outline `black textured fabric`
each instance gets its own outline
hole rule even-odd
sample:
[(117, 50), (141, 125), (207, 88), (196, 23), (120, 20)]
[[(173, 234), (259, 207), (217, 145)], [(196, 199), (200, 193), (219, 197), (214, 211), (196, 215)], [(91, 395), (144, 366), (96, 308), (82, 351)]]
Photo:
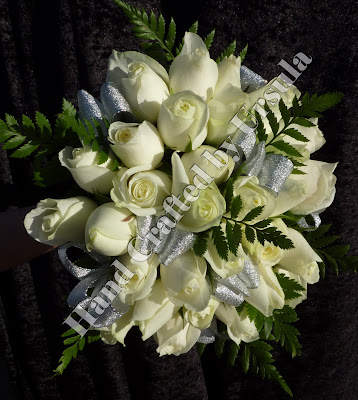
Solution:
[[(64, 300), (76, 281), (63, 269), (54, 252), (0, 275), (1, 314), (0, 321), (0, 399), (11, 399), (11, 388), (6, 386), (7, 375), (18, 399), (52, 400), (93, 399), (282, 399), (287, 397), (274, 384), (241, 374), (239, 366), (229, 367), (224, 360), (217, 361), (212, 349), (206, 349), (201, 360), (194, 349), (179, 357), (158, 357), (153, 339), (142, 343), (138, 330), (133, 329), (126, 339), (127, 347), (92, 344), (74, 361), (62, 377), (49, 379), (62, 351), (61, 324), (69, 312)], [(330, 162), (339, 161), (336, 201), (324, 215), (324, 222), (333, 221), (338, 232), (358, 255), (357, 232), (358, 207), (357, 126), (357, 55), (358, 5), (355, 0), (289, 1), (233, 1), (143, 0), (132, 3), (176, 18), (180, 35), (199, 17), (200, 22), (199, 33), (205, 35), (215, 27), (218, 34), (211, 51), (215, 58), (235, 37), (242, 48), (249, 41), (249, 51), (245, 64), (270, 80), (283, 71), (277, 64), (282, 58), (289, 62), (296, 53), (302, 52), (313, 57), (313, 62), (296, 82), (300, 90), (314, 92), (343, 91), (346, 96), (343, 103), (326, 114), (320, 125), (329, 143), (313, 158)], [(124, 16), (111, 0), (92, 1), (68, 0), (0, 0), (0, 115), (6, 112), (19, 116), (22, 112), (32, 116), (37, 108), (50, 117), (59, 111), (63, 97), (75, 103), (77, 90), (82, 88), (97, 96), (106, 75), (107, 60), (113, 47), (120, 51), (140, 49)], [(297, 308), (304, 356), (293, 360), (281, 351), (275, 353), (278, 368), (287, 380), (297, 399), (337, 399), (354, 400), (358, 398), (358, 313), (357, 276), (343, 274), (336, 278), (329, 274), (325, 280), (309, 288), (309, 299)], [(30, 205), (50, 194), (31, 186), (31, 167), (28, 162), (10, 159), (3, 150), (0, 155), (1, 207)], [(53, 196), (62, 197), (58, 191)]]

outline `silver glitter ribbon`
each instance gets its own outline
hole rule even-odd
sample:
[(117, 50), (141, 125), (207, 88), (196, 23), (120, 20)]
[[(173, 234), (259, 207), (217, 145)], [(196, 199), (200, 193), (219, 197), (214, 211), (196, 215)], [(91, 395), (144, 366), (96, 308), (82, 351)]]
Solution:
[(242, 90), (248, 93), (250, 93), (254, 91), (267, 84), (267, 81), (262, 77), (248, 68), (248, 67), (242, 65), (240, 69), (240, 76), (241, 86)]
[[(84, 90), (78, 91), (78, 96), (79, 114), (81, 119), (90, 121), (97, 120), (100, 124), (103, 132), (106, 136), (107, 128), (103, 118), (106, 118), (110, 123), (114, 121), (131, 122), (136, 122), (135, 117), (128, 103), (118, 89), (109, 82), (105, 82), (102, 86), (101, 91), (101, 102), (94, 98), (91, 94)], [(95, 136), (98, 136), (97, 132)]]
[(217, 327), (217, 323), (215, 318), (213, 318), (211, 324), (209, 328), (202, 330), (201, 331), (200, 336), (197, 341), (197, 343), (209, 344), (215, 342), (215, 336), (218, 335)]
[[(67, 300), (69, 306), (74, 308), (80, 306), (90, 312), (92, 302), (106, 284), (114, 279), (114, 269), (110, 264), (112, 259), (94, 251), (88, 252), (83, 244), (70, 242), (58, 247), (59, 258), (68, 271), (80, 281), (71, 292)], [(123, 315), (129, 310), (129, 306), (121, 302), (117, 301), (115, 310), (110, 303), (103, 311), (92, 325), (93, 328), (102, 328), (110, 325)], [(84, 252), (99, 263), (100, 267), (95, 269), (83, 268), (73, 263), (68, 257), (67, 250), (73, 247), (78, 248)], [(92, 288), (90, 296), (88, 293)]]
[(324, 209), (310, 214), (309, 215), (313, 218), (314, 224), (315, 225), (309, 225), (304, 217), (303, 217), (298, 221), (298, 225), (302, 228), (304, 228), (308, 230), (316, 230), (321, 224), (321, 217), (318, 215), (326, 209)]
[(222, 278), (213, 271), (213, 294), (218, 300), (236, 307), (242, 304), (245, 296), (249, 298), (250, 294), (249, 289), (254, 289), (259, 286), (260, 276), (257, 266), (249, 259), (244, 261), (244, 268), (239, 274), (226, 278)]
[[(146, 216), (142, 217), (137, 217), (137, 237), (139, 237), (139, 245), (138, 243), (139, 253), (146, 254), (153, 252), (157, 254), (160, 262), (164, 265), (167, 266), (178, 257), (187, 251), (193, 246), (195, 239), (195, 234), (191, 232), (184, 232), (174, 228), (171, 229), (170, 233), (165, 234), (162, 229), (157, 229), (156, 224), (159, 218), (155, 216)], [(150, 240), (148, 234), (151, 232), (156, 237), (158, 238), (159, 243), (157, 244)], [(153, 233), (153, 229), (157, 233)]]

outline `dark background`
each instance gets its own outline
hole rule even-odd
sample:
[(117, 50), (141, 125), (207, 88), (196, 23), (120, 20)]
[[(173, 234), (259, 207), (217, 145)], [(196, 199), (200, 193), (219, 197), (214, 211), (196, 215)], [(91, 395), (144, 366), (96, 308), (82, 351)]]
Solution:
[[(60, 335), (63, 331), (61, 324), (68, 312), (65, 300), (75, 281), (62, 266), (54, 252), (0, 275), (0, 372), (1, 376), (0, 399), (8, 400), (14, 390), (20, 399), (180, 399), (283, 399), (287, 397), (274, 384), (242, 374), (238, 365), (230, 368), (223, 359), (217, 362), (212, 349), (206, 349), (202, 358), (198, 357), (195, 349), (184, 355), (158, 358), (153, 340), (142, 341), (136, 328), (127, 336), (125, 348), (97, 343), (90, 346), (72, 362), (62, 378), (49, 379), (63, 350)], [(358, 6), (356, 0), (330, 1), (217, 1), (173, 0), (165, 1), (144, 0), (130, 2), (175, 18), (180, 36), (198, 18), (200, 35), (206, 35), (215, 27), (218, 34), (210, 53), (215, 57), (236, 37), (240, 50), (249, 41), (249, 49), (245, 64), (269, 80), (283, 71), (277, 64), (282, 58), (289, 62), (296, 53), (302, 52), (313, 57), (313, 61), (296, 83), (301, 91), (319, 92), (340, 91), (345, 94), (344, 102), (326, 114), (320, 125), (329, 143), (313, 157), (330, 162), (339, 161), (336, 201), (323, 216), (324, 222), (334, 222), (336, 233), (341, 234), (343, 242), (350, 244), (353, 252), (358, 255), (356, 220), (358, 216), (357, 117), (357, 54)], [(0, 114), (7, 112), (16, 116), (25, 113), (32, 117), (37, 109), (50, 116), (59, 112), (63, 96), (75, 103), (77, 90), (84, 89), (97, 96), (106, 76), (107, 59), (113, 48), (122, 51), (140, 49), (123, 14), (111, 0), (33, 0), (0, 0)], [(337, 279), (329, 273), (325, 280), (309, 288), (309, 299), (297, 308), (304, 355), (294, 360), (281, 351), (275, 353), (278, 368), (294, 392), (296, 399), (337, 399), (354, 400), (358, 398), (358, 276), (341, 274)], [(0, 150), (0, 207), (31, 205), (46, 197), (61, 197), (61, 189), (49, 194), (31, 186), (31, 166), (28, 162), (8, 159), (6, 153)], [(7, 380), (11, 381), (12, 389), (6, 386)]]

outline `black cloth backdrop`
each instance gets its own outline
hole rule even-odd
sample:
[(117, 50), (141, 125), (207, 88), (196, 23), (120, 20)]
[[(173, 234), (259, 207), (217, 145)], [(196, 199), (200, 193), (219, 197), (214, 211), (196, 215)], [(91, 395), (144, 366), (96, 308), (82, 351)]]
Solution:
[[(70, 366), (62, 377), (49, 380), (62, 351), (62, 321), (68, 314), (65, 298), (76, 282), (61, 265), (55, 251), (0, 275), (1, 314), (0, 323), (1, 399), (10, 399), (11, 390), (17, 393), (18, 399), (183, 399), (282, 399), (287, 397), (273, 384), (241, 373), (238, 365), (232, 368), (223, 360), (217, 361), (212, 348), (207, 348), (201, 360), (194, 349), (182, 356), (158, 357), (154, 340), (142, 341), (138, 330), (132, 329), (126, 340), (127, 346), (107, 346), (101, 343), (90, 345)], [(357, 232), (358, 207), (357, 128), (357, 53), (358, 5), (355, 0), (329, 1), (234, 1), (144, 0), (131, 3), (175, 18), (180, 36), (195, 20), (199, 18), (199, 33), (206, 36), (215, 26), (217, 36), (211, 51), (214, 57), (236, 37), (240, 49), (248, 42), (249, 49), (245, 64), (269, 80), (284, 70), (276, 64), (283, 58), (290, 63), (295, 53), (302, 52), (313, 57), (313, 61), (296, 83), (300, 90), (314, 92), (342, 91), (346, 94), (343, 103), (326, 114), (320, 125), (329, 143), (313, 157), (328, 162), (339, 161), (336, 201), (324, 215), (324, 222), (334, 222), (336, 230), (358, 255)], [(122, 51), (140, 49), (126, 19), (111, 0), (84, 1), (74, 0), (0, 0), (0, 111), (3, 118), (5, 111), (18, 117), (22, 112), (32, 116), (37, 109), (51, 117), (59, 112), (63, 96), (76, 104), (77, 90), (82, 88), (97, 96), (106, 76), (107, 60), (113, 48)], [(358, 313), (357, 276), (341, 274), (337, 279), (329, 273), (325, 280), (308, 288), (309, 299), (297, 308), (304, 355), (293, 360), (281, 350), (275, 353), (278, 368), (287, 380), (297, 399), (358, 399)], [(47, 192), (31, 186), (31, 166), (28, 162), (11, 159), (0, 151), (1, 207), (30, 205), (45, 197), (62, 197), (61, 189)], [(6, 388), (7, 375), (13, 389)]]

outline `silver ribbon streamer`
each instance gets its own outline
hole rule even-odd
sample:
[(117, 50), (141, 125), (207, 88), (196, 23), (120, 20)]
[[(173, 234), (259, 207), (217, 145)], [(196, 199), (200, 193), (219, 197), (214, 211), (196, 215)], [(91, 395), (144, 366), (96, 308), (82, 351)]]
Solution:
[[(90, 94), (84, 90), (78, 91), (78, 96), (79, 114), (81, 119), (91, 121), (94, 126), (93, 121), (95, 118), (100, 124), (103, 132), (107, 132), (107, 129), (102, 117), (104, 114), (104, 110), (102, 104)], [(95, 135), (98, 136), (98, 133)]]
[[(80, 280), (71, 292), (67, 300), (68, 305), (73, 308), (80, 306), (90, 312), (92, 308), (91, 303), (100, 292), (107, 282), (112, 281), (114, 276), (114, 269), (110, 265), (111, 259), (96, 252), (87, 252), (85, 245), (77, 243), (70, 242), (59, 247), (58, 251), (59, 257), (66, 269), (74, 276)], [(117, 300), (115, 309), (110, 303), (93, 323), (92, 327), (97, 328), (105, 327), (110, 325), (123, 315), (129, 310), (129, 306)], [(94, 269), (82, 268), (73, 263), (68, 257), (67, 252), (72, 246), (82, 250), (87, 254), (100, 263), (101, 267)], [(90, 295), (88, 293), (90, 289), (93, 289)], [(96, 307), (96, 301), (93, 305)]]
[(254, 91), (267, 84), (267, 81), (262, 77), (248, 68), (248, 67), (242, 65), (240, 69), (240, 73), (241, 89), (246, 92), (250, 93)]
[(108, 121), (113, 122), (113, 121), (132, 122), (136, 122), (132, 111), (128, 103), (124, 97), (115, 86), (108, 82), (106, 82), (102, 85), (100, 95), (105, 114), (104, 114)]
[[(167, 235), (163, 233), (163, 229), (156, 229), (156, 223), (159, 218), (155, 216), (145, 216), (143, 217), (137, 217), (137, 236), (140, 237), (139, 244), (139, 251), (143, 254), (147, 254), (152, 251), (158, 254), (158, 258), (163, 265), (167, 266), (174, 260), (182, 254), (189, 250), (193, 246), (195, 239), (195, 234), (191, 232), (184, 232), (174, 228)], [(149, 238), (149, 234), (153, 228), (157, 234), (153, 236), (157, 237), (160, 242), (159, 244), (153, 243)]]
[(249, 298), (250, 294), (249, 289), (256, 289), (259, 285), (260, 279), (260, 275), (257, 268), (249, 258), (244, 263), (244, 268), (239, 274), (226, 278), (222, 278), (213, 271), (213, 278), (214, 282), (213, 287), (213, 295), (219, 300), (237, 307), (242, 304), (245, 296)]

